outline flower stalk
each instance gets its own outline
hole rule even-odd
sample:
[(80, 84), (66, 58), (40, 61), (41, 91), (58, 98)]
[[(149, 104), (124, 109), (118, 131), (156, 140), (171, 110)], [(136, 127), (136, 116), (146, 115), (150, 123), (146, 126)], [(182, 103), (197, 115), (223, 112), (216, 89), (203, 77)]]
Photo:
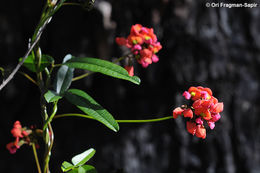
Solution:
[[(135, 120), (116, 120), (116, 122), (121, 123), (143, 123), (158, 122), (167, 120), (172, 119), (173, 119), (173, 116), (164, 116), (166, 117), (151, 119)], [(80, 117), (84, 118), (93, 119), (94, 121), (94, 118), (90, 116), (82, 114), (73, 113), (69, 113), (67, 114), (63, 114), (57, 115), (53, 118), (56, 119), (64, 117)]]
[(35, 143), (32, 143), (32, 147), (35, 160), (37, 167), (38, 173), (42, 173), (39, 161), (36, 148)]

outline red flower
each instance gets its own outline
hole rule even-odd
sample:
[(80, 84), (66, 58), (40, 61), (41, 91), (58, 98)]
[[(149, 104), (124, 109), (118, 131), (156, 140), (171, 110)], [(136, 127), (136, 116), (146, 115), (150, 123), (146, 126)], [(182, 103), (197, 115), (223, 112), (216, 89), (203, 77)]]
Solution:
[(187, 121), (186, 125), (187, 131), (193, 135), (195, 135), (200, 138), (205, 139), (206, 137), (206, 130), (203, 125), (197, 125), (195, 122)]
[(142, 28), (142, 25), (140, 24), (136, 24), (132, 26), (131, 29), (130, 34), (133, 35), (139, 35)]
[(217, 103), (212, 106), (211, 106), (210, 110), (211, 112), (216, 114), (222, 112), (223, 110), (224, 105), (223, 104), (222, 102), (218, 103)]
[(22, 127), (19, 121), (17, 121), (14, 123), (13, 130), (12, 128), (11, 132), (13, 135), (13, 136), (17, 138), (17, 137), (20, 138), (18, 137), (23, 137), (22, 132)]
[(7, 144), (6, 147), (9, 151), (11, 154), (17, 153), (16, 152), (19, 147), (19, 146), (14, 143), (15, 142), (11, 142)]
[(217, 122), (221, 117), (219, 113), (223, 111), (224, 104), (222, 102), (218, 102), (218, 99), (215, 98), (212, 94), (212, 93), (211, 89), (202, 87), (203, 86), (199, 86), (197, 87), (190, 87), (189, 90), (184, 92), (183, 95), (188, 101), (191, 97), (192, 102), (193, 100), (192, 106), (190, 106), (184, 105), (185, 109), (182, 109), (179, 107), (173, 110), (173, 117), (177, 119), (178, 116), (183, 114), (184, 117), (189, 117), (190, 119), (187, 123), (187, 131), (192, 134), (194, 135), (194, 134), (198, 137), (204, 139), (206, 138), (206, 130), (204, 126), (203, 125), (205, 120), (211, 130), (215, 128), (215, 122)]
[(128, 44), (133, 46), (137, 44), (143, 44), (144, 41), (142, 37), (133, 35), (129, 35), (127, 40), (128, 42), (127, 41)]
[(190, 109), (185, 109), (183, 112), (184, 117), (194, 118), (193, 117), (193, 111)]
[(182, 108), (178, 107), (174, 109), (173, 112), (173, 118), (177, 118), (180, 114), (181, 116), (184, 110)]
[(206, 137), (206, 130), (204, 126), (202, 125), (197, 125), (196, 132), (196, 136), (200, 138), (205, 139)]
[(32, 132), (29, 128), (27, 131), (26, 127), (22, 128), (21, 123), (18, 121), (16, 121), (13, 126), (13, 129), (11, 131), (12, 135), (15, 137), (15, 141), (7, 144), (6, 147), (10, 152), (12, 154), (14, 154), (20, 147), (22, 145), (25, 143), (29, 144), (30, 142), (30, 138), (28, 137)]
[(188, 121), (187, 120), (186, 125), (187, 131), (193, 135), (196, 133), (197, 127), (196, 123)]
[(129, 76), (134, 76), (134, 67), (132, 66), (125, 66), (125, 68), (128, 72)]
[(204, 88), (200, 86), (196, 87), (190, 87), (188, 91), (191, 94), (193, 102), (194, 101), (202, 98), (209, 99), (210, 99), (211, 95), (212, 97), (212, 93), (211, 89), (207, 88)]
[(138, 64), (139, 63), (145, 68), (153, 62), (155, 63), (159, 61), (159, 59), (155, 54), (162, 48), (161, 44), (157, 40), (157, 38), (152, 28), (148, 28), (144, 27), (140, 24), (136, 24), (131, 27), (130, 35), (126, 39), (122, 37), (117, 37), (116, 39), (116, 43), (121, 46), (125, 46), (131, 49), (131, 51), (134, 56), (137, 60)]
[(122, 37), (118, 37), (115, 39), (117, 44), (121, 46), (128, 44), (127, 43), (126, 39)]

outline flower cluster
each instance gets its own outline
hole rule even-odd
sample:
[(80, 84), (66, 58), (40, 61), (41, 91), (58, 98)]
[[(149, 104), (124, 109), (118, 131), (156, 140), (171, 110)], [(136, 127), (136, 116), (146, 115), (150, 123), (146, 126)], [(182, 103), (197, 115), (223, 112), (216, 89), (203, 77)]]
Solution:
[(176, 118), (181, 115), (185, 117), (190, 118), (189, 119), (186, 124), (187, 131), (193, 135), (195, 135), (200, 138), (206, 138), (206, 130), (204, 126), (204, 122), (206, 122), (210, 128), (212, 130), (215, 126), (215, 122), (217, 122), (221, 117), (219, 113), (223, 111), (224, 106), (222, 102), (218, 102), (218, 101), (212, 94), (212, 92), (210, 88), (206, 88), (199, 86), (197, 87), (190, 87), (189, 90), (184, 92), (183, 95), (185, 99), (190, 100), (190, 98), (193, 102), (192, 106), (183, 105), (182, 107), (178, 107), (173, 110), (173, 117)]
[(13, 142), (8, 143), (6, 146), (6, 147), (12, 155), (13, 154), (18, 150), (16, 149), (19, 149), (21, 145), (25, 144), (29, 144), (30, 143), (30, 139), (29, 136), (32, 132), (32, 130), (25, 128), (27, 127), (22, 128), (21, 123), (18, 121), (16, 121), (13, 126), (13, 129), (11, 131), (12, 135), (15, 137), (15, 141)]
[[(116, 42), (118, 45), (125, 46), (131, 49), (131, 51), (134, 56), (137, 60), (138, 64), (139, 63), (145, 68), (153, 62), (155, 63), (159, 61), (159, 59), (155, 54), (162, 48), (161, 43), (157, 41), (157, 37), (154, 33), (153, 28), (148, 28), (144, 27), (140, 24), (136, 24), (131, 27), (130, 35), (126, 38), (122, 37), (118, 37), (116, 38)], [(133, 68), (132, 64), (128, 64), (125, 68), (128, 72), (130, 76), (133, 76)]]

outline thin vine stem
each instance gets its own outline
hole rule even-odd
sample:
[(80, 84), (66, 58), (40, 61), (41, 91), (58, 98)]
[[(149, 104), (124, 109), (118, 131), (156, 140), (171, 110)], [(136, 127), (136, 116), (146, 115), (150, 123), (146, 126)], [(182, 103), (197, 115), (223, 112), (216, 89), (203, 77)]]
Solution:
[(86, 73), (81, 75), (73, 78), (72, 81), (74, 81), (82, 79), (94, 73), (95, 72), (88, 72)]
[(57, 111), (57, 103), (59, 102), (55, 101), (57, 102), (54, 102), (53, 110), (51, 116), (47, 117), (49, 118), (45, 121), (45, 123), (43, 127), (43, 131), (46, 130), (48, 124), (51, 122)]
[[(173, 116), (164, 116), (166, 117), (152, 119), (136, 120), (116, 120), (116, 122), (121, 123), (143, 123), (156, 122), (168, 120), (173, 118)], [(94, 118), (88, 115), (73, 113), (66, 113), (68, 114), (63, 114), (57, 115), (53, 118), (55, 119), (65, 117), (80, 117), (84, 118), (93, 119), (94, 121)]]
[(38, 86), (37, 82), (30, 76), (27, 74), (23, 72), (17, 72), (19, 73), (25, 77), (30, 81), (33, 83)]
[[(38, 85), (36, 81), (29, 75), (26, 73), (18, 71), (18, 73), (22, 75), (30, 81), (36, 85)], [(5, 68), (0, 67), (0, 71), (2, 72), (2, 76), (4, 76), (4, 72), (7, 71), (9, 71), (4, 69)]]
[(63, 3), (62, 6), (81, 6), (81, 4), (77, 3)]
[(48, 123), (48, 130), (47, 130), (49, 134), (49, 138), (48, 147), (45, 157), (44, 162), (45, 160), (44, 167), (44, 173), (50, 173), (49, 168), (49, 163), (51, 155), (51, 152), (54, 140), (54, 135), (52, 127), (50, 123)]
[(37, 167), (38, 173), (43, 173), (41, 171), (41, 167), (40, 166), (38, 157), (37, 152), (35, 145), (35, 143), (32, 143), (32, 147), (35, 160)]

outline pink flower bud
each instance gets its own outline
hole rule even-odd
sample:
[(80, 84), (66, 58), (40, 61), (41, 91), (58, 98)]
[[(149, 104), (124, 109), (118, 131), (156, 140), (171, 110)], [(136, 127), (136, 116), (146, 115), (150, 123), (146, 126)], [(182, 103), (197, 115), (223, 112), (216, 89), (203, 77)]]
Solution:
[(156, 63), (156, 62), (160, 61), (159, 60), (158, 56), (157, 56), (153, 54), (152, 57), (152, 62)]
[(201, 97), (206, 100), (207, 98), (208, 100), (208, 93), (205, 91), (201, 91)]
[(148, 33), (148, 31), (146, 27), (142, 27), (141, 30), (141, 32)]
[(183, 94), (183, 95), (185, 98), (185, 99), (189, 100), (191, 98), (191, 94), (188, 92), (186, 90)]
[(218, 121), (221, 117), (222, 116), (218, 113), (219, 114), (212, 114), (212, 119), (210, 119), (214, 122)]
[(208, 124), (211, 130), (213, 130), (215, 126), (215, 123), (212, 121), (208, 121)]
[(203, 119), (202, 121), (201, 117), (200, 117), (195, 120), (197, 124), (202, 125), (203, 125)]
[(15, 142), (11, 142), (7, 144), (6, 147), (9, 151), (11, 154), (17, 153), (16, 152), (19, 147), (18, 147), (13, 143)]
[(136, 50), (141, 50), (142, 49), (141, 45), (137, 44), (133, 46), (133, 49)]

